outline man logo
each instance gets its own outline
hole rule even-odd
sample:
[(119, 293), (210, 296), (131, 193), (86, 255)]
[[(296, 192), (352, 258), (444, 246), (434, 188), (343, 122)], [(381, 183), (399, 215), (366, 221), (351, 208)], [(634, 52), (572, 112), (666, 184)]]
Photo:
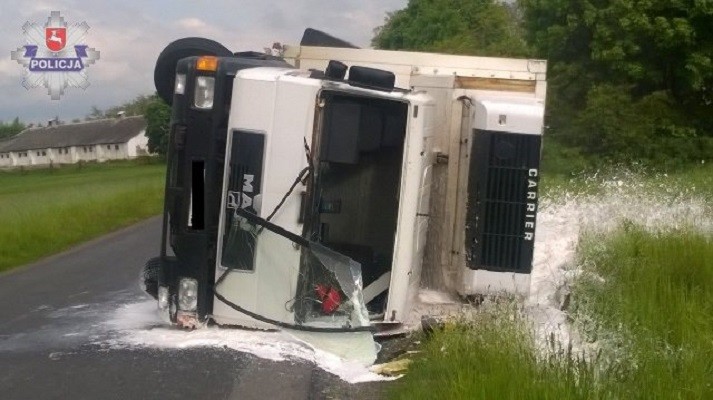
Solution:
[(243, 177), (243, 186), (242, 191), (238, 192), (234, 191), (228, 191), (227, 204), (227, 209), (238, 209), (236, 208), (245, 209), (252, 208), (253, 210), (258, 211), (259, 207), (255, 202), (259, 200), (258, 195), (253, 198), (254, 186), (253, 188), (254, 175), (246, 174)]

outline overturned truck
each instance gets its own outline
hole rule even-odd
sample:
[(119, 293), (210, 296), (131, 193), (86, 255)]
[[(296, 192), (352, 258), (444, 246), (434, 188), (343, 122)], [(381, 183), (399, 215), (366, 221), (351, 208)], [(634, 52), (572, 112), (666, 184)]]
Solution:
[(544, 61), (357, 49), (345, 42), (308, 30), (300, 46), (286, 46), (280, 56), (252, 52), (234, 53), (215, 42), (195, 38), (181, 39), (169, 45), (158, 59), (155, 76), (158, 94), (172, 105), (161, 254), (148, 262), (145, 271), (146, 290), (157, 298), (160, 311), (174, 324), (191, 328), (210, 320), (220, 325), (322, 332), (376, 331), (385, 334), (400, 332), (408, 319), (420, 287), (428, 286), (468, 296), (501, 292), (527, 294), (532, 263), (546, 85)]

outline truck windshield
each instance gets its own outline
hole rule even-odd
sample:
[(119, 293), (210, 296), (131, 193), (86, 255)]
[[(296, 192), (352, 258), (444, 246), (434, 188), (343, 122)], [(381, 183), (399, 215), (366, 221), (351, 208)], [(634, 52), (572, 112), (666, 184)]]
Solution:
[[(222, 293), (220, 286), (223, 278), (217, 281), (215, 291), (217, 297), (235, 309), (259, 320), (288, 328), (317, 331), (348, 331), (369, 330), (369, 317), (362, 295), (361, 265), (355, 261), (318, 243), (307, 240), (238, 207), (230, 209), (232, 216), (230, 225), (227, 229), (227, 246), (224, 250), (237, 256), (235, 261), (256, 266), (255, 272), (263, 275), (259, 285), (264, 291), (262, 298), (265, 302), (250, 310), (232, 301), (229, 293)], [(235, 270), (228, 269), (224, 276)]]
[[(368, 287), (376, 282), (390, 279), (396, 236), (402, 171), (408, 115), (408, 103), (388, 99), (354, 96), (336, 92), (324, 92), (322, 97), (325, 101), (318, 168), (312, 213), (308, 219), (308, 224), (321, 243), (358, 261), (362, 266), (364, 285)], [(369, 311), (374, 315), (382, 314), (386, 308), (388, 293), (384, 287), (371, 298), (366, 299)]]

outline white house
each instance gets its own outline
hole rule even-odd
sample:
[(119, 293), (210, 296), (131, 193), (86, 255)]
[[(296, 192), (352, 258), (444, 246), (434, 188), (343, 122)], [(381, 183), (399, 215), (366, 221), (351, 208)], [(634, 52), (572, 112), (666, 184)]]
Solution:
[(146, 135), (146, 120), (141, 116), (134, 116), (90, 121), (72, 124), (53, 124), (46, 127), (38, 127), (26, 129), (11, 139), (0, 143), (0, 168), (10, 168), (24, 166), (40, 166), (54, 164), (70, 164), (82, 161), (102, 161), (121, 159), (129, 159), (148, 154), (148, 139)]

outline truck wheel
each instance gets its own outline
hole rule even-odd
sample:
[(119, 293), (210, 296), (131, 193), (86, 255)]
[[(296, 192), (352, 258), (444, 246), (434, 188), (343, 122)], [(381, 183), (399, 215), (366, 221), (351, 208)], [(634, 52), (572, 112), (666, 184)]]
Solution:
[(154, 81), (156, 90), (159, 96), (168, 104), (172, 104), (175, 80), (176, 66), (179, 60), (187, 57), (208, 55), (209, 56), (227, 57), (234, 55), (231, 51), (219, 43), (209, 39), (194, 37), (189, 37), (176, 40), (165, 47), (158, 57), (154, 72)]
[(161, 266), (161, 257), (155, 257), (148, 260), (144, 267), (141, 278), (140, 282), (144, 291), (150, 295), (155, 299), (158, 299), (158, 277)]

